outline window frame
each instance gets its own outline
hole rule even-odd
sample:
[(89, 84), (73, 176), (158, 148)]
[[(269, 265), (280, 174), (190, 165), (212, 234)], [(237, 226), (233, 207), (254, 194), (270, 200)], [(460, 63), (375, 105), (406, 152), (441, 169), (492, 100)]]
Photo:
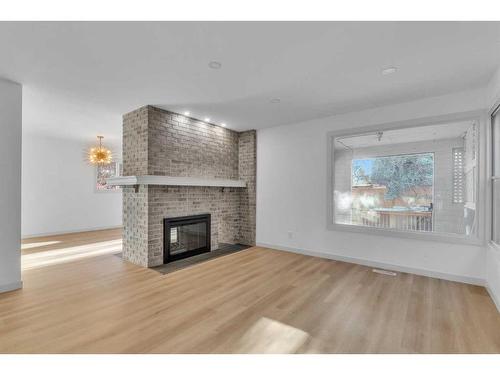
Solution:
[(335, 181), (334, 164), (334, 138), (344, 136), (354, 136), (377, 131), (383, 131), (401, 129), (408, 129), (425, 126), (441, 125), (456, 121), (472, 120), (477, 122), (478, 141), (477, 166), (478, 173), (477, 180), (477, 192), (486, 198), (485, 173), (485, 169), (481, 167), (485, 159), (486, 143), (483, 136), (486, 117), (485, 111), (470, 111), (446, 115), (429, 117), (412, 120), (392, 122), (358, 127), (350, 123), (348, 129), (331, 131), (327, 133), (327, 207), (326, 230), (339, 231), (391, 237), (404, 238), (463, 244), (483, 246), (485, 244), (484, 199), (477, 199), (476, 214), (478, 218), (478, 230), (476, 238), (461, 234), (428, 232), (409, 232), (391, 229), (361, 226), (356, 225), (335, 223), (334, 192)]
[(500, 244), (495, 241), (493, 237), (495, 233), (494, 230), (495, 221), (494, 218), (494, 209), (493, 205), (494, 201), (494, 187), (495, 181), (498, 181), (500, 177), (495, 175), (494, 146), (494, 142), (495, 142), (493, 129), (494, 125), (494, 116), (500, 116), (500, 100), (498, 100), (493, 106), (491, 110), (488, 113), (489, 124), (488, 129), (488, 160), (489, 164), (488, 173), (488, 178), (489, 200), (488, 205), (490, 208), (488, 211), (489, 231), (488, 240), (489, 244), (500, 251)]

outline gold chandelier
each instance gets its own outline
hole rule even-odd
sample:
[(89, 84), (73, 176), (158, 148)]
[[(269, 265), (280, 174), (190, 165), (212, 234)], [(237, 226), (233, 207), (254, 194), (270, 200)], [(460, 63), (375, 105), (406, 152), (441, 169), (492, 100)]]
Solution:
[(112, 151), (106, 148), (102, 144), (103, 136), (97, 136), (99, 143), (97, 147), (93, 147), (89, 149), (88, 154), (88, 160), (91, 164), (98, 165), (106, 165), (112, 162)]

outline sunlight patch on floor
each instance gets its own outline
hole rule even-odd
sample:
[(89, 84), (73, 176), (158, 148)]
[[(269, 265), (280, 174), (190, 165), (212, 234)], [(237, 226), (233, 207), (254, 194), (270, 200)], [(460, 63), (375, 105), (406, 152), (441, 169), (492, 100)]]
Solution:
[(99, 242), (78, 246), (58, 249), (54, 250), (40, 251), (35, 253), (22, 255), (22, 269), (25, 270), (37, 268), (74, 261), (97, 256), (109, 254), (115, 254), (122, 251), (122, 241), (121, 239), (115, 240)]
[(309, 334), (299, 329), (272, 319), (261, 317), (241, 338), (236, 346), (239, 353), (295, 353), (309, 338)]
[(41, 247), (53, 245), (61, 243), (61, 241), (48, 241), (44, 242), (39, 242), (25, 243), (21, 245), (21, 250), (25, 250), (37, 248), (37, 247)]

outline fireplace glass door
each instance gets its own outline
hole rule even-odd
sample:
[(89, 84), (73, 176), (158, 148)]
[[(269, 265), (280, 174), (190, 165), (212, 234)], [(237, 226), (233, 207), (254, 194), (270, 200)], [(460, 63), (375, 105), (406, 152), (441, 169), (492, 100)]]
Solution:
[(165, 263), (210, 251), (210, 215), (198, 215), (194, 216), (173, 218), (168, 218), (164, 220), (164, 259)]

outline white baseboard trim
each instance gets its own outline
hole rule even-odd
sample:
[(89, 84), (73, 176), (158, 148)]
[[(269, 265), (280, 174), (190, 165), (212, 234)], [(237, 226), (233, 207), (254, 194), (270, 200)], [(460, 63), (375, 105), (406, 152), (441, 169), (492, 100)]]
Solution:
[(500, 297), (495, 294), (492, 289), (488, 283), (486, 283), (485, 287), (490, 296), (494, 303), (499, 313), (500, 313)]
[(1, 285), (0, 286), (0, 293), (2, 293), (11, 291), (19, 289), (21, 289), (23, 285), (23, 282), (21, 281), (18, 282)]
[(319, 251), (308, 250), (288, 247), (284, 246), (262, 243), (257, 243), (257, 246), (306, 255), (324, 258), (367, 266), (369, 267), (386, 269), (393, 271), (408, 273), (435, 278), (446, 280), (481, 286), (485, 286), (485, 280), (480, 278), (446, 273), (431, 270), (415, 268), (393, 264), (369, 260), (367, 259), (351, 257)]
[(68, 234), (85, 232), (94, 231), (105, 230), (122, 228), (123, 226), (124, 225), (119, 225), (117, 226), (95, 227), (88, 228), (84, 228), (73, 230), (66, 231), (50, 232), (41, 233), (24, 235), (21, 236), (21, 239), (27, 239), (41, 237), (60, 235)]

